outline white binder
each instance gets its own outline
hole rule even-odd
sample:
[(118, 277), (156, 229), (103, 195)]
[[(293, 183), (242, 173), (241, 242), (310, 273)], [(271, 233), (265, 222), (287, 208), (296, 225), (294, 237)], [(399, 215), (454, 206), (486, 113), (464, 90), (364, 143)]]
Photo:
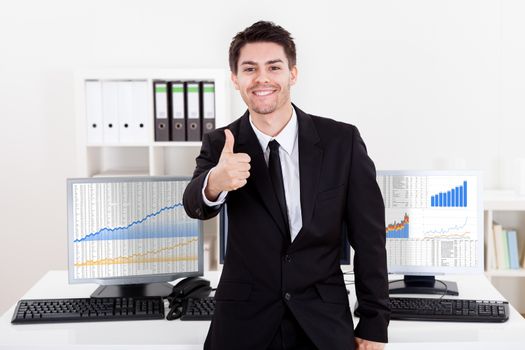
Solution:
[(103, 137), (103, 127), (102, 100), (101, 82), (96, 80), (86, 80), (85, 83), (86, 120), (87, 132), (87, 144), (101, 144), (104, 142)]
[(130, 144), (135, 143), (133, 128), (134, 128), (132, 116), (133, 110), (133, 96), (132, 81), (118, 81), (118, 106), (117, 111), (118, 115), (119, 135), (120, 143), (126, 144)]
[(148, 126), (148, 122), (150, 119), (151, 115), (148, 111), (148, 95), (150, 91), (148, 87), (148, 81), (133, 81), (132, 84), (133, 95), (132, 100), (132, 119), (133, 127), (132, 127), (134, 142), (141, 144), (148, 144), (150, 140), (149, 138), (150, 132)]
[(119, 142), (118, 108), (118, 89), (119, 83), (116, 81), (102, 81), (102, 94), (103, 126), (103, 138), (105, 144), (118, 144)]

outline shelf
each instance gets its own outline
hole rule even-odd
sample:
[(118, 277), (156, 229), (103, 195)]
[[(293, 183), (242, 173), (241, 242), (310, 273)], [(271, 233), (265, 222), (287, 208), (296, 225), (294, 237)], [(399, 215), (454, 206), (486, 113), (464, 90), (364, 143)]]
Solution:
[(87, 144), (86, 147), (91, 148), (113, 147), (149, 147), (149, 144), (122, 144), (118, 143), (120, 144)]
[(484, 192), (484, 209), (487, 210), (517, 211), (525, 211), (525, 196), (519, 196), (516, 192), (512, 191), (497, 191), (492, 190)]
[(92, 148), (117, 148), (124, 147), (122, 148), (133, 147), (197, 147), (201, 148), (201, 141), (182, 141), (178, 142), (154, 142), (150, 144), (89, 144), (85, 147)]
[(522, 268), (517, 270), (507, 269), (500, 269), (502, 270), (494, 269), (488, 270), (484, 273), (489, 277), (525, 277), (525, 269)]
[(93, 174), (93, 177), (116, 177), (137, 176), (149, 176), (149, 174), (148, 169), (136, 169), (122, 170), (120, 169), (116, 170), (111, 170), (111, 169), (99, 173)]
[(180, 142), (174, 141), (176, 142), (156, 142), (151, 146), (158, 147), (201, 147), (201, 141), (178, 141)]
[(123, 68), (115, 68), (111, 69), (105, 69), (101, 70), (97, 69), (93, 70), (87, 70), (77, 73), (77, 77), (81, 79), (120, 80), (124, 79), (129, 80), (145, 80), (150, 81), (158, 79), (163, 80), (209, 80), (218, 78), (225, 80), (228, 78), (228, 72), (222, 69), (210, 68), (206, 69), (193, 69), (161, 68), (155, 69), (133, 68), (129, 69)]
[(173, 81), (177, 80), (190, 81), (215, 81), (215, 127), (220, 128), (232, 122), (232, 115), (230, 111), (230, 99), (231, 85), (229, 81), (229, 71), (222, 69), (126, 69), (115, 69), (87, 70), (75, 72), (75, 89), (77, 129), (78, 168), (80, 176), (124, 176), (131, 175), (135, 176), (148, 175), (158, 176), (167, 175), (188, 176), (193, 173), (195, 166), (195, 160), (202, 145), (202, 141), (188, 141), (156, 142), (154, 134), (154, 93), (148, 93), (144, 104), (150, 116), (143, 121), (147, 136), (142, 133), (133, 144), (129, 142), (134, 140), (127, 137), (120, 142), (104, 142), (99, 138), (94, 138), (92, 142), (88, 141), (86, 108), (86, 81), (141, 81), (152, 88), (155, 80)]

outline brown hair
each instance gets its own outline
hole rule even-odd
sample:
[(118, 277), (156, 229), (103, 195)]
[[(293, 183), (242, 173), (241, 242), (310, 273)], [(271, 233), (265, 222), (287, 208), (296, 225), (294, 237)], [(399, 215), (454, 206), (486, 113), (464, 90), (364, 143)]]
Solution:
[(241, 49), (246, 43), (261, 42), (272, 42), (282, 46), (287, 57), (289, 66), (291, 68), (296, 65), (296, 51), (295, 44), (290, 33), (280, 26), (268, 21), (259, 21), (246, 28), (241, 32), (237, 33), (235, 37), (232, 40), (229, 50), (229, 63), (231, 72), (237, 75), (237, 65)]

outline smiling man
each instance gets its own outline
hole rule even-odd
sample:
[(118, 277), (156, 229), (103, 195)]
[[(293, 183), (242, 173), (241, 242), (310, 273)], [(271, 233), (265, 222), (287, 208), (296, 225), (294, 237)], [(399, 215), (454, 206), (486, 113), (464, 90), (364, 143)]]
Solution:
[[(204, 220), (216, 216), (224, 203), (228, 203), (228, 252), (215, 296), (216, 308), (204, 349), (314, 349), (341, 350), (383, 349), (386, 341), (389, 316), (385, 242), (384, 205), (376, 180), (375, 167), (355, 126), (308, 114), (291, 103), (290, 89), (297, 81), (296, 49), (289, 32), (273, 23), (260, 21), (236, 35), (231, 42), (229, 57), (232, 81), (248, 108), (244, 115), (226, 127), (205, 135), (193, 177), (184, 194), (184, 206), (189, 216)], [(359, 322), (354, 329), (345, 283), (339, 266), (342, 222), (348, 224), (348, 239), (354, 250), (355, 284), (361, 315)]]

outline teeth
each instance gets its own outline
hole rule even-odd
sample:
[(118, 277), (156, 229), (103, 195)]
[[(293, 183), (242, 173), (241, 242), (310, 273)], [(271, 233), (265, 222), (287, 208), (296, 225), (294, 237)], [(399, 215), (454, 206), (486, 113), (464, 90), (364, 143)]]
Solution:
[(274, 92), (272, 91), (257, 91), (253, 93), (256, 94), (258, 96), (265, 96), (270, 94)]

